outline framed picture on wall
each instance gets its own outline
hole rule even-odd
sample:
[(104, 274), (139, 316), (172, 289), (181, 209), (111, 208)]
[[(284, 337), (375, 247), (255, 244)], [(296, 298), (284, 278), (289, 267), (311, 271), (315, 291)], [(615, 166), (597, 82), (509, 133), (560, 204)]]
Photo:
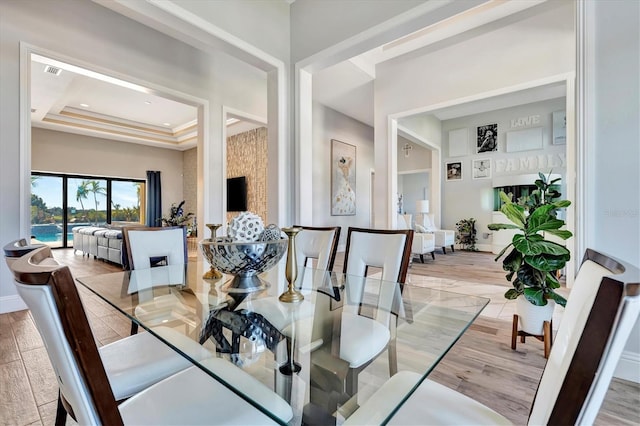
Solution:
[(552, 131), (553, 135), (552, 142), (555, 145), (562, 145), (566, 144), (566, 111), (562, 110), (563, 111), (556, 111), (552, 113)]
[(491, 160), (487, 158), (483, 159), (478, 159), (472, 160), (472, 179), (487, 179), (491, 178)]
[(446, 181), (461, 181), (463, 177), (462, 172), (462, 162), (450, 162), (446, 164)]
[(331, 216), (348, 216), (356, 214), (356, 146), (347, 143), (332, 139), (331, 152)]
[(498, 136), (498, 127), (497, 123), (495, 124), (490, 124), (477, 127), (477, 153), (489, 152), (493, 152), (498, 150), (497, 136)]
[(464, 156), (468, 154), (468, 128), (462, 128), (449, 131), (449, 157), (455, 157)]

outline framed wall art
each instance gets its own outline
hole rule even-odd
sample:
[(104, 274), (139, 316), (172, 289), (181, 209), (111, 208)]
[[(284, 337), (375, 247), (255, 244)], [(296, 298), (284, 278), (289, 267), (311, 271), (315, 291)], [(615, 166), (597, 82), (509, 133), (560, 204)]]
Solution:
[(498, 150), (497, 136), (498, 136), (498, 127), (497, 122), (496, 124), (492, 124), (480, 126), (477, 127), (477, 153), (489, 152), (493, 152)]
[(462, 128), (449, 131), (449, 157), (453, 157), (464, 156), (468, 154), (468, 128)]
[(518, 152), (532, 150), (538, 150), (543, 149), (543, 127), (535, 127), (526, 129), (506, 132), (506, 152)]
[(555, 145), (562, 145), (566, 144), (566, 111), (562, 110), (563, 111), (556, 111), (552, 113), (552, 143)]
[(446, 181), (461, 181), (463, 176), (462, 173), (462, 162), (450, 162), (446, 164)]
[(348, 216), (356, 214), (356, 146), (347, 143), (332, 139), (331, 152), (331, 216)]
[(487, 179), (491, 178), (491, 161), (488, 157), (483, 159), (476, 159), (472, 160), (472, 179)]

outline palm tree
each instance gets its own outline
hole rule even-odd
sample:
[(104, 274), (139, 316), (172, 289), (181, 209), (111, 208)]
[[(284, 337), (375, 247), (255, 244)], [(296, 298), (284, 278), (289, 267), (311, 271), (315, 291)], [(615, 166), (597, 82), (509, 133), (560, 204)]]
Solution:
[(32, 188), (35, 188), (37, 185), (37, 181), (43, 177), (41, 176), (35, 175), (31, 175), (31, 184)]
[(115, 211), (112, 216), (112, 221), (113, 219), (117, 220), (120, 220), (119, 215), (119, 213), (121, 205), (112, 201), (112, 207)]
[(76, 201), (80, 202), (83, 213), (84, 216), (85, 212), (85, 209), (83, 203), (83, 199), (87, 199), (88, 198), (89, 190), (88, 185), (89, 187), (89, 182), (85, 180), (84, 180), (78, 185), (76, 195)]
[(96, 180), (92, 180), (87, 182), (88, 186), (88, 192), (93, 193), (93, 195), (95, 206), (95, 220), (97, 225), (98, 219), (98, 207), (99, 203), (97, 199), (97, 194), (106, 195), (106, 188), (100, 186), (100, 182)]

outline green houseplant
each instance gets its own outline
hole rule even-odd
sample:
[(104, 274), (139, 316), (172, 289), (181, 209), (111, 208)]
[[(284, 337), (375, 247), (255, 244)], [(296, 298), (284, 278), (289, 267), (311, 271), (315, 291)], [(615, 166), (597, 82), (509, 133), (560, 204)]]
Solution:
[(456, 238), (458, 243), (462, 245), (464, 250), (473, 251), (478, 251), (475, 245), (477, 241), (476, 234), (475, 221), (474, 217), (469, 219), (463, 219), (457, 222), (456, 225), (457, 233)]
[(503, 202), (500, 210), (513, 224), (488, 224), (490, 230), (514, 229), (519, 231), (514, 236), (511, 243), (500, 252), (495, 259), (497, 261), (511, 248), (503, 260), (503, 268), (507, 273), (506, 278), (514, 286), (505, 293), (506, 299), (515, 299), (521, 295), (534, 306), (545, 306), (549, 298), (564, 307), (567, 299), (554, 291), (561, 286), (554, 272), (562, 269), (570, 258), (569, 249), (555, 242), (545, 239), (549, 234), (564, 240), (573, 236), (570, 231), (561, 229), (566, 223), (557, 217), (557, 210), (570, 206), (571, 202), (567, 200), (560, 200), (561, 194), (552, 187), (561, 179), (551, 179), (540, 172), (535, 182), (536, 189), (532, 191), (530, 195), (513, 202), (512, 197), (501, 191), (500, 196)]

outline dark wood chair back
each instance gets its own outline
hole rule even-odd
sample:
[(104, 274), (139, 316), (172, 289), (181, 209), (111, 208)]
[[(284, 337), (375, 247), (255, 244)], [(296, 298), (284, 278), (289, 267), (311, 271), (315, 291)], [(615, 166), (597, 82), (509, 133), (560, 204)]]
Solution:
[(636, 267), (588, 248), (571, 291), (565, 311), (535, 397), (528, 424), (593, 424), (627, 340), (638, 318), (640, 311), (640, 270)]

